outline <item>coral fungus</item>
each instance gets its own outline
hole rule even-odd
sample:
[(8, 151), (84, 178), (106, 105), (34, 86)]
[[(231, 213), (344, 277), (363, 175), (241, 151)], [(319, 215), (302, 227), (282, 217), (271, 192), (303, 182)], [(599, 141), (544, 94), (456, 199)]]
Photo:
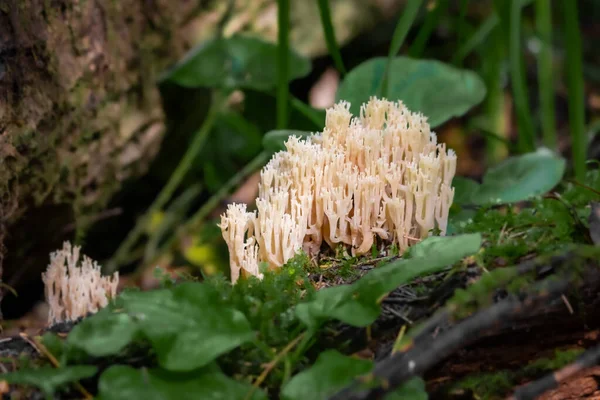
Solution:
[(80, 266), (78, 265), (80, 256), (80, 246), (72, 247), (69, 242), (65, 242), (62, 249), (55, 252), (50, 255), (51, 260), (46, 272), (42, 274), (42, 279), (45, 285), (45, 295), (50, 308), (49, 317), (50, 324), (66, 321), (71, 321), (85, 316), (89, 313), (94, 313), (108, 304), (109, 299), (115, 297), (119, 280), (117, 271), (113, 276), (102, 277), (99, 265), (88, 257), (84, 256)]
[(455, 194), (451, 184), (456, 168), (456, 154), (439, 143), (423, 115), (409, 111), (401, 102), (373, 99), (361, 107), (360, 117), (353, 117), (348, 102), (342, 102), (327, 110), (326, 125), (322, 133), (315, 134), (304, 140), (291, 136), (285, 144), (286, 150), (275, 154), (262, 171), (256, 212), (248, 212), (245, 204), (232, 204), (221, 218), (220, 227), (229, 249), (232, 281), (236, 282), (241, 272), (259, 277), (259, 263), (264, 262), (271, 268), (279, 267), (302, 249), (313, 255), (319, 252), (324, 240), (331, 248), (340, 244), (351, 246), (353, 255), (363, 255), (371, 249), (377, 237), (382, 241), (396, 244), (401, 251), (428, 235), (437, 227), (443, 236), (446, 232), (448, 213)]

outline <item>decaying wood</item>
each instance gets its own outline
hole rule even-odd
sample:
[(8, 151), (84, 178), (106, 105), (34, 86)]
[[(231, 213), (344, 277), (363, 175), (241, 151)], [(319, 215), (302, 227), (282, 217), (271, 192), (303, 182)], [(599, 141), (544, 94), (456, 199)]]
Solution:
[[(454, 322), (449, 308), (441, 309), (423, 324), (408, 346), (402, 351), (390, 355), (390, 346), (386, 347), (386, 357), (378, 361), (369, 382), (359, 379), (350, 386), (336, 394), (332, 399), (375, 399), (380, 398), (414, 376), (424, 376), (431, 382), (429, 390), (436, 394), (443, 393), (445, 384), (471, 373), (479, 372), (484, 365), (487, 370), (518, 367), (519, 363), (526, 363), (537, 358), (546, 351), (570, 345), (595, 346), (597, 341), (582, 342), (585, 333), (600, 325), (600, 271), (595, 263), (588, 265), (584, 279), (576, 279), (569, 273), (557, 273), (556, 269), (567, 270), (572, 256), (567, 254), (553, 259), (547, 264), (540, 265), (533, 261), (527, 261), (518, 267), (521, 273), (535, 271), (538, 277), (547, 277), (527, 290), (514, 294), (505, 294), (493, 304), (460, 321)], [(580, 370), (591, 365), (595, 357), (593, 352), (586, 356), (586, 361), (576, 364)], [(550, 387), (547, 380), (532, 389), (536, 391), (543, 385)], [(567, 305), (569, 295), (575, 298)], [(434, 395), (434, 398), (443, 398), (447, 395)], [(516, 398), (530, 398), (526, 394)]]

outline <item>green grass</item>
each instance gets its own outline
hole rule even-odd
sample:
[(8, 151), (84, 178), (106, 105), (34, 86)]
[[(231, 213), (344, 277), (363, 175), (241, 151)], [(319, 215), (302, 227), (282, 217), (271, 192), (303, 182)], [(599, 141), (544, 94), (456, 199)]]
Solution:
[(567, 77), (568, 93), (570, 132), (572, 144), (572, 153), (575, 175), (578, 180), (583, 182), (585, 171), (586, 148), (585, 121), (584, 87), (582, 65), (582, 48), (580, 30), (578, 18), (578, 9), (576, 1), (562, 1), (565, 27), (566, 61), (565, 61)]
[(408, 52), (409, 56), (416, 58), (420, 58), (424, 51), (431, 35), (434, 31), (439, 21), (440, 17), (448, 8), (449, 0), (439, 0), (434, 2), (428, 12), (424, 22), (418, 32), (416, 37), (411, 46)]
[(538, 80), (540, 104), (540, 118), (544, 145), (550, 149), (557, 150), (557, 136), (555, 118), (554, 83), (552, 56), (552, 31), (551, 0), (536, 0), (535, 5), (536, 25), (541, 47), (538, 56)]
[(531, 115), (527, 86), (522, 57), (523, 50), (521, 44), (522, 0), (512, 0), (510, 9), (509, 36), (510, 73), (517, 118), (518, 130), (518, 150), (523, 153), (535, 150), (535, 138), (533, 121)]
[(395, 56), (398, 55), (408, 33), (415, 20), (419, 10), (424, 0), (409, 0), (405, 8), (401, 17), (398, 22), (394, 31), (388, 54), (388, 59), (382, 80), (381, 97), (387, 97), (387, 93), (389, 78), (391, 71), (391, 64)]
[(347, 72), (343, 62), (339, 47), (338, 47), (333, 23), (332, 22), (329, 4), (329, 0), (317, 0), (321, 21), (328, 50), (338, 71), (340, 72), (342, 76)]
[(277, 94), (276, 98), (277, 110), (277, 128), (282, 129), (286, 128), (288, 123), (289, 85), (289, 64), (288, 51), (289, 53), (290, 5), (289, 0), (278, 0), (278, 44), (277, 67)]

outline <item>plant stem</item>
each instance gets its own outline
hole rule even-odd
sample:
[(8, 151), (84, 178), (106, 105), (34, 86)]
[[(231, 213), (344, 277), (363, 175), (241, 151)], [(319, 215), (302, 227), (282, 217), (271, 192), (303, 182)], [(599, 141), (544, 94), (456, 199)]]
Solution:
[(317, 110), (308, 105), (297, 98), (291, 95), (291, 104), (296, 110), (309, 119), (313, 122), (318, 129), (322, 129), (325, 123), (325, 112)]
[(105, 272), (110, 274), (117, 270), (122, 264), (124, 259), (128, 259), (128, 254), (135, 245), (144, 232), (152, 215), (163, 208), (170, 199), (192, 166), (194, 161), (201, 150), (209, 134), (213, 127), (216, 117), (226, 98), (218, 93), (212, 101), (206, 117), (200, 128), (195, 135), (189, 147), (167, 183), (142, 217), (139, 218), (134, 227), (116, 251), (112, 259), (106, 267)]
[(550, 0), (536, 0), (535, 4), (536, 8), (536, 24), (541, 46), (538, 58), (538, 79), (540, 103), (541, 125), (543, 136), (545, 146), (552, 150), (557, 151), (557, 135), (555, 121), (554, 80), (552, 68), (552, 36), (551, 13), (551, 4)]
[(259, 387), (264, 381), (268, 375), (283, 358), (297, 345), (300, 340), (304, 337), (305, 333), (302, 333), (297, 337), (287, 344), (285, 348), (281, 350), (281, 352), (276, 355), (275, 358), (268, 363), (263, 371), (256, 380), (253, 384), (253, 388), (248, 394), (246, 398), (250, 399), (255, 389)]
[(467, 56), (476, 48), (486, 40), (495, 27), (499, 24), (500, 20), (495, 13), (488, 17), (463, 45), (459, 47), (452, 60), (452, 64), (456, 65), (460, 65)]
[(529, 105), (526, 82), (523, 72), (523, 65), (521, 55), (521, 15), (522, 7), (521, 0), (512, 0), (510, 11), (510, 42), (509, 46), (510, 58), (510, 72), (519, 131), (518, 134), (518, 150), (523, 153), (533, 151), (535, 148), (534, 128)]
[(433, 3), (432, 8), (428, 12), (424, 23), (418, 33), (408, 52), (409, 56), (415, 58), (419, 58), (423, 53), (426, 45), (437, 24), (437, 23), (442, 12), (446, 10), (449, 4), (449, 0), (439, 0)]
[[(461, 64), (464, 59), (476, 48), (482, 44), (488, 37), (495, 27), (499, 25), (502, 19), (498, 16), (499, 10), (497, 10), (489, 16), (462, 46), (458, 50), (452, 60), (452, 64), (457, 65)], [(523, 0), (521, 3), (521, 7), (527, 6), (535, 0)], [(504, 1), (506, 0), (499, 0)]]
[(463, 43), (465, 37), (466, 27), (466, 16), (468, 8), (468, 4), (469, 0), (460, 0), (459, 10), (458, 25), (457, 34), (458, 44)]
[(277, 110), (277, 129), (284, 129), (287, 127), (288, 117), (288, 108), (289, 88), (288, 84), (289, 66), (289, 19), (290, 13), (289, 0), (278, 0), (278, 31), (277, 68), (277, 94), (276, 98)]
[[(211, 212), (229, 195), (232, 190), (251, 174), (262, 167), (269, 158), (269, 154), (265, 152), (261, 152), (241, 170), (227, 181), (196, 213), (191, 216), (181, 228), (181, 233), (186, 233), (191, 232), (197, 229)], [(165, 250), (171, 247), (181, 234), (169, 238), (156, 254), (163, 254)]]
[(563, 1), (566, 41), (566, 60), (568, 91), (570, 131), (572, 144), (572, 154), (576, 179), (582, 182), (585, 180), (585, 175), (586, 169), (585, 165), (586, 153), (585, 122), (584, 87), (582, 67), (582, 48), (578, 14), (577, 1)]
[[(501, 30), (498, 26), (491, 34), (488, 40), (489, 46), (485, 46), (482, 50), (483, 55), (482, 64), (483, 75), (486, 83), (487, 91), (487, 95), (485, 104), (486, 122), (486, 133), (486, 144), (488, 165), (495, 164), (508, 155), (508, 149), (506, 146), (508, 131), (505, 119), (505, 108), (504, 104), (505, 100), (504, 89), (502, 85), (502, 63), (506, 54)], [(497, 138), (489, 138), (488, 132), (496, 132), (500, 136)], [(498, 140), (502, 140), (504, 142), (502, 146)]]
[(392, 62), (394, 58), (399, 52), (411, 26), (416, 18), (417, 14), (422, 3), (422, 0), (408, 0), (408, 3), (395, 29), (389, 51), (387, 63), (383, 75), (381, 91), (381, 97), (385, 98), (387, 95), (389, 76)]
[(269, 158), (269, 154), (264, 151), (260, 153), (253, 159), (241, 170), (232, 177), (206, 202), (187, 222), (186, 226), (195, 229), (221, 201), (225, 199), (230, 192), (248, 176), (262, 167)]
[(329, 4), (329, 0), (317, 0), (322, 26), (328, 50), (341, 76), (344, 76), (347, 72), (343, 63), (343, 60), (337, 43), (334, 26), (332, 22), (331, 14)]

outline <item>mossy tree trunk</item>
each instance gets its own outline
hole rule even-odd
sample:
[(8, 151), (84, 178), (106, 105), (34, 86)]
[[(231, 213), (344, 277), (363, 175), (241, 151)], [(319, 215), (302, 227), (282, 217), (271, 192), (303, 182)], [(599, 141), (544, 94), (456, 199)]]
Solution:
[(139, 174), (145, 170), (157, 151), (163, 134), (162, 112), (155, 82), (156, 74), (182, 55), (188, 46), (184, 39), (184, 27), (206, 2), (195, 0), (0, 0), (0, 274), (6, 284), (23, 288), (29, 279), (39, 279), (40, 260), (48, 260), (47, 252), (58, 247), (72, 224), (80, 230), (93, 221), (125, 179)]

